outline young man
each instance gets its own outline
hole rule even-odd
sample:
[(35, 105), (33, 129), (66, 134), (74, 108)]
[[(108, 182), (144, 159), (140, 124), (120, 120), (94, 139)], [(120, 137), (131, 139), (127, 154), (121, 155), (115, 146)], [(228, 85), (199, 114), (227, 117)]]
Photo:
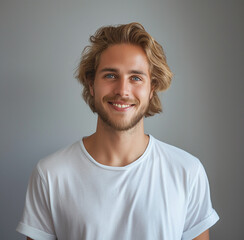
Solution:
[(218, 220), (218, 216), (211, 204), (208, 181), (204, 169), (199, 160), (184, 151), (157, 140), (153, 136), (144, 134), (143, 118), (161, 112), (161, 107), (157, 92), (169, 88), (172, 76), (162, 48), (144, 29), (138, 22), (114, 27), (105, 27), (100, 29), (90, 38), (91, 44), (84, 50), (80, 64), (77, 70), (77, 78), (84, 85), (83, 94), (84, 99), (98, 116), (96, 132), (40, 161), (33, 173), (29, 183), (23, 217), (16, 230), (32, 239), (41, 240), (93, 239), (102, 240), (172, 240), (189, 239), (205, 240), (209, 239), (208, 229)]

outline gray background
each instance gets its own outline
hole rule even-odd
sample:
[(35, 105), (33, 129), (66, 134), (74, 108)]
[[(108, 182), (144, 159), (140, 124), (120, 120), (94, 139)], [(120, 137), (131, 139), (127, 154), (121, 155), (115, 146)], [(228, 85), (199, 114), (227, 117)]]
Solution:
[(211, 186), (212, 202), (221, 219), (211, 230), (211, 237), (216, 240), (243, 239), (244, 232), (243, 221), (244, 210), (243, 177), (243, 129), (243, 63), (244, 55), (243, 14), (244, 6), (243, 1), (189, 0), (180, 1), (172, 0), (135, 0), (113, 1), (73, 0), (69, 1), (53, 0), (1, 0), (0, 7), (0, 161), (0, 239), (25, 239), (14, 230), (22, 214), (27, 184), (31, 172), (38, 160), (94, 131), (96, 123), (96, 115), (92, 114), (80, 96), (81, 87), (73, 77), (74, 71), (78, 63), (82, 49), (88, 42), (88, 37), (101, 25), (124, 23), (135, 21), (141, 22), (149, 33), (155, 37), (164, 47), (170, 67), (174, 73), (174, 78), (170, 89), (161, 95), (165, 113), (146, 120), (146, 131), (159, 139), (182, 148), (198, 157), (206, 168)]

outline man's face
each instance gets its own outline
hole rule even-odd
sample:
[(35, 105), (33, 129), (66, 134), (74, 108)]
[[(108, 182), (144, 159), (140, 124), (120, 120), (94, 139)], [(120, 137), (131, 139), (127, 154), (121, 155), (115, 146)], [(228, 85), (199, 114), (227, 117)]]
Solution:
[(100, 56), (100, 62), (97, 69), (93, 86), (90, 86), (90, 90), (95, 102), (95, 108), (100, 119), (107, 125), (115, 130), (122, 131), (130, 129), (137, 125), (140, 121), (141, 123), (149, 105), (149, 101), (152, 96), (150, 77), (148, 60), (142, 48), (141, 47), (129, 44), (117, 44), (107, 48)]

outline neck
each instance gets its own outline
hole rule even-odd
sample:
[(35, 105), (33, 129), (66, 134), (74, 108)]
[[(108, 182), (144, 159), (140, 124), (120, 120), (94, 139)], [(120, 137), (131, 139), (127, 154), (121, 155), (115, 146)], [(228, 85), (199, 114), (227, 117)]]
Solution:
[(133, 128), (125, 131), (117, 131), (113, 129), (107, 125), (99, 118), (98, 119), (97, 129), (94, 134), (84, 139), (84, 145), (86, 149), (93, 158), (100, 163), (105, 165), (114, 166), (123, 166), (127, 165), (131, 163), (140, 157), (144, 152), (148, 144), (149, 138), (144, 132), (144, 128), (143, 119)]

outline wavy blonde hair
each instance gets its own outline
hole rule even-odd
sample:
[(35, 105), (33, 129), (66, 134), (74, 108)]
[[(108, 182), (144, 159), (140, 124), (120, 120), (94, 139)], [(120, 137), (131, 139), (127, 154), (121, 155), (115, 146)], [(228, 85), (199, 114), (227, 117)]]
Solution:
[(114, 26), (107, 26), (99, 28), (90, 38), (91, 45), (85, 47), (82, 53), (81, 60), (75, 72), (75, 76), (80, 83), (84, 86), (82, 95), (85, 101), (90, 107), (93, 112), (97, 112), (94, 105), (94, 99), (90, 92), (89, 86), (93, 84), (96, 72), (102, 52), (112, 45), (126, 43), (141, 46), (147, 56), (149, 64), (151, 81), (151, 86), (154, 90), (153, 95), (149, 103), (148, 109), (144, 117), (152, 116), (157, 113), (162, 112), (162, 106), (159, 98), (157, 92), (165, 90), (170, 86), (171, 80), (173, 75), (166, 61), (166, 58), (162, 46), (154, 40), (154, 38), (146, 32), (144, 28), (141, 24), (133, 22), (132, 23)]

